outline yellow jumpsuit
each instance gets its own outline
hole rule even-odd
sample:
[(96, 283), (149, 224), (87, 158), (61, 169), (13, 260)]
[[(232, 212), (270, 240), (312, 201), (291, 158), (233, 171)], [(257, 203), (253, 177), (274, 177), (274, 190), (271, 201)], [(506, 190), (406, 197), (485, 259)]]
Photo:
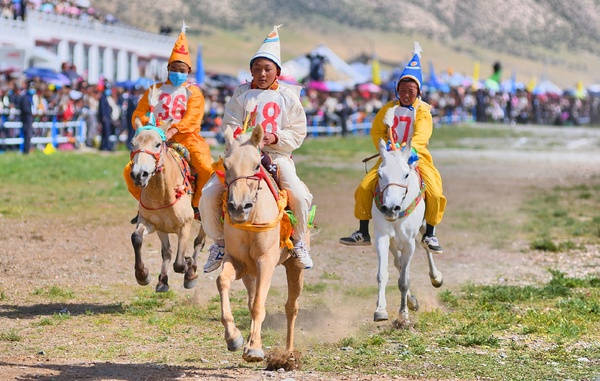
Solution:
[[(169, 81), (156, 85), (160, 93), (158, 103), (155, 107), (154, 112), (156, 121), (172, 119), (173, 121), (171, 128), (175, 128), (179, 131), (173, 135), (171, 140), (182, 144), (189, 150), (191, 166), (196, 170), (198, 176), (192, 202), (193, 207), (198, 207), (203, 187), (213, 173), (212, 164), (213, 160), (210, 151), (210, 147), (200, 135), (200, 128), (204, 113), (204, 96), (197, 86), (189, 84), (184, 84), (178, 87), (173, 87)], [(147, 90), (139, 101), (138, 105), (132, 117), (132, 124), (138, 116), (144, 125), (148, 123), (150, 117), (146, 116), (150, 109)], [(124, 177), (130, 192), (139, 201), (141, 194), (141, 189), (135, 186), (130, 176), (132, 162), (130, 161), (124, 169)]]
[[(446, 204), (446, 200), (443, 191), (441, 175), (435, 167), (430, 153), (427, 148), (433, 129), (432, 117), (430, 112), (431, 106), (418, 98), (412, 105), (416, 110), (416, 115), (414, 123), (414, 131), (411, 144), (417, 151), (419, 158), (418, 165), (420, 173), (426, 185), (425, 194), (425, 200), (426, 206), (425, 219), (428, 224), (434, 226), (441, 222)], [(372, 216), (371, 211), (374, 192), (377, 181), (377, 170), (381, 162), (381, 157), (369, 172), (364, 176), (355, 192), (355, 205), (354, 216), (360, 220), (370, 220)], [(388, 109), (395, 106), (400, 106), (398, 99), (387, 103), (375, 116), (370, 134), (376, 149), (378, 149), (380, 139), (388, 140), (388, 128), (383, 121)]]

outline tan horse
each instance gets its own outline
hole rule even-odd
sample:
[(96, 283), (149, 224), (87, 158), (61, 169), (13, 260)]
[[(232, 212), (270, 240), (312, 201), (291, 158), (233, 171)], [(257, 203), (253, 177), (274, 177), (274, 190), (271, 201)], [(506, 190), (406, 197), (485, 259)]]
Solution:
[[(249, 362), (262, 361), (266, 357), (262, 348), (261, 329), (265, 316), (265, 304), (275, 267), (282, 263), (286, 270), (288, 289), (288, 299), (285, 307), (287, 319), (287, 338), (286, 351), (290, 357), (294, 353), (294, 330), (298, 309), (298, 301), (303, 285), (303, 270), (297, 267), (296, 262), (287, 249), (280, 249), (281, 211), (275, 198), (261, 175), (261, 155), (259, 149), (263, 136), (263, 129), (259, 127), (253, 130), (252, 134), (242, 134), (235, 140), (230, 130), (225, 134), (226, 150), (223, 164), (225, 169), (225, 182), (227, 187), (226, 214), (224, 229), (226, 247), (222, 270), (217, 280), (217, 285), (221, 299), (222, 322), (225, 328), (225, 334), (228, 350), (233, 351), (240, 349), (244, 343), (241, 332), (235, 325), (230, 305), (229, 292), (232, 281), (242, 278), (248, 293), (248, 307), (250, 311), (251, 321), (249, 336), (243, 352), (243, 358)], [(246, 228), (250, 225), (256, 227), (266, 227), (260, 231)]]
[(130, 174), (136, 186), (142, 188), (138, 216), (138, 223), (131, 237), (135, 255), (135, 276), (139, 285), (147, 285), (150, 281), (149, 271), (142, 260), (142, 246), (144, 237), (156, 231), (161, 243), (162, 266), (155, 292), (168, 292), (168, 268), (172, 254), (168, 234), (177, 234), (178, 240), (177, 253), (173, 268), (176, 273), (184, 273), (184, 287), (189, 289), (197, 284), (196, 259), (204, 244), (205, 233), (201, 226), (194, 243), (194, 252), (191, 258), (185, 256), (194, 220), (194, 214), (191, 204), (191, 196), (185, 189), (186, 181), (176, 152), (168, 147), (163, 139), (171, 123), (166, 123), (160, 127), (150, 126), (142, 126), (141, 120), (135, 119), (137, 134), (132, 140), (133, 150), (131, 154), (132, 165)]

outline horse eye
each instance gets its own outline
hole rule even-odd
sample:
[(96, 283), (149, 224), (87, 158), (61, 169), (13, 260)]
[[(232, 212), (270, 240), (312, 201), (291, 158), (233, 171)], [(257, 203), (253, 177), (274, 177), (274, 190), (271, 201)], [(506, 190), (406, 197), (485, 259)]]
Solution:
[(256, 164), (255, 170), (257, 173), (260, 169), (260, 164), (258, 164), (257, 166)]
[(409, 177), (409, 173), (407, 173), (406, 175), (405, 173), (404, 179), (407, 179)]
[(155, 146), (155, 148), (159, 149), (162, 143), (157, 143)]

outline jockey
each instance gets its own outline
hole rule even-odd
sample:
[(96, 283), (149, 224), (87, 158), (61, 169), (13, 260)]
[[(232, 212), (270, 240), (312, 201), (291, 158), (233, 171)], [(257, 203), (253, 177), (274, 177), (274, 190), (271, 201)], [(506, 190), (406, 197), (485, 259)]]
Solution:
[[(302, 268), (309, 269), (314, 265), (309, 254), (309, 249), (304, 239), (309, 219), (309, 212), (313, 196), (297, 175), (295, 165), (292, 159), (292, 152), (300, 147), (307, 133), (306, 116), (299, 97), (299, 87), (281, 83), (277, 79), (281, 72), (280, 45), (278, 29), (277, 25), (267, 37), (258, 51), (249, 62), (253, 79), (251, 83), (242, 84), (235, 91), (225, 107), (223, 122), (224, 129), (231, 129), (236, 137), (251, 115), (250, 127), (261, 125), (265, 133), (261, 146), (262, 153), (269, 155), (273, 163), (279, 166), (280, 186), (288, 192), (290, 207), (297, 219), (297, 227), (293, 229), (292, 238), (294, 242), (292, 253)], [(225, 189), (219, 179), (213, 175), (204, 188), (200, 212), (204, 228), (208, 236), (215, 242), (209, 250), (210, 254), (204, 268), (205, 273), (213, 271), (220, 267), (224, 253), (224, 230), (222, 220), (222, 197)], [(252, 110), (246, 111), (253, 104)]]
[[(158, 98), (158, 103), (154, 108), (154, 120), (159, 124), (163, 121), (172, 120), (173, 122), (166, 134), (166, 139), (179, 143), (188, 149), (190, 163), (197, 173), (195, 192), (192, 199), (192, 206), (197, 220), (199, 220), (199, 213), (198, 208), (202, 188), (213, 172), (212, 165), (213, 160), (210, 151), (210, 147), (200, 135), (200, 128), (204, 113), (204, 96), (198, 87), (194, 84), (187, 83), (187, 77), (191, 70), (191, 62), (185, 30), (188, 27), (184, 23), (180, 34), (175, 44), (167, 65), (168, 78), (166, 82), (156, 84), (159, 93)], [(135, 111), (132, 116), (132, 123), (135, 129), (135, 119), (140, 118), (143, 125), (149, 124), (149, 113), (151, 109), (148, 98), (149, 90), (146, 90), (141, 98)], [(141, 189), (136, 187), (130, 176), (132, 163), (129, 162), (124, 171), (124, 177), (130, 192), (136, 199), (140, 199)], [(137, 216), (131, 222), (137, 224)]]
[[(400, 121), (392, 132), (395, 142), (404, 143), (411, 139), (411, 145), (417, 151), (419, 159), (418, 164), (419, 172), (425, 183), (425, 210), (426, 230), (422, 240), (422, 245), (432, 252), (442, 254), (442, 249), (435, 234), (435, 227), (442, 219), (446, 204), (446, 199), (443, 192), (441, 176), (435, 167), (430, 153), (427, 149), (433, 128), (431, 111), (431, 106), (420, 99), (422, 79), (420, 63), (420, 56), (421, 50), (419, 44), (415, 43), (414, 55), (400, 76), (396, 90), (398, 99), (388, 102), (376, 115), (372, 125), (371, 137), (377, 149), (380, 139), (388, 140), (388, 127), (384, 122), (384, 117), (390, 108), (398, 106), (395, 111), (396, 119)], [(377, 180), (377, 170), (381, 162), (381, 157), (370, 171), (365, 175), (355, 192), (355, 204), (354, 215), (360, 221), (359, 229), (349, 236), (340, 239), (341, 244), (352, 246), (370, 246), (369, 221), (372, 217), (371, 212), (373, 198)]]

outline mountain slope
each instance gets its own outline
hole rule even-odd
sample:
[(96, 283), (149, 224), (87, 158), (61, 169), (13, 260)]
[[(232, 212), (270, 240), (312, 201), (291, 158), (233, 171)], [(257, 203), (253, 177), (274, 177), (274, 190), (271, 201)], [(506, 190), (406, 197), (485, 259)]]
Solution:
[(234, 73), (247, 67), (247, 61), (272, 25), (282, 23), (282, 55), (284, 60), (304, 53), (323, 41), (343, 58), (348, 59), (361, 53), (375, 54), (389, 61), (404, 61), (409, 56), (413, 40), (418, 39), (424, 49), (424, 59), (432, 61), (437, 71), (450, 68), (471, 76), (475, 60), (481, 62), (481, 76), (485, 77), (490, 74), (492, 62), (502, 61), (506, 78), (515, 70), (518, 80), (527, 82), (533, 77), (547, 77), (563, 87), (572, 86), (580, 79), (588, 84), (600, 81), (600, 0), (506, 0), (502, 1), (454, 0), (423, 0), (419, 1), (379, 0), (220, 0), (172, 0), (166, 10), (163, 3), (154, 4), (137, 0), (122, 2), (115, 0), (103, 0), (102, 8), (116, 13), (121, 19), (138, 27), (153, 31), (166, 24), (177, 30), (183, 18), (190, 27), (188, 34), (191, 46), (202, 43), (205, 63), (210, 70)]

